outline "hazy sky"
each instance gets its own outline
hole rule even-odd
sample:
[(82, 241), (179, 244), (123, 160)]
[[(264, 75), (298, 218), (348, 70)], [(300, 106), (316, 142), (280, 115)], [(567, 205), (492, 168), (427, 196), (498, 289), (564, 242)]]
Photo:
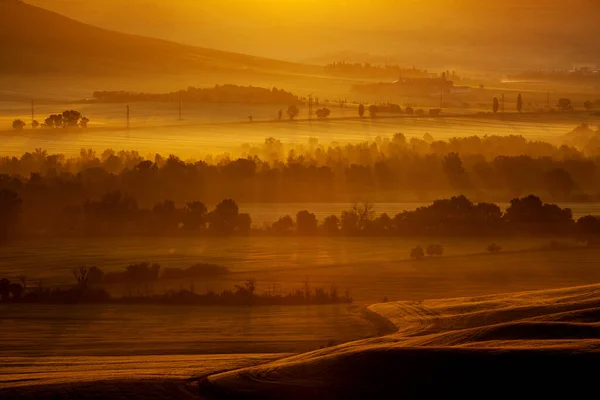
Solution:
[[(433, 56), (437, 47), (460, 49), (472, 47), (516, 46), (515, 51), (521, 51), (529, 45), (531, 49), (546, 47), (549, 52), (553, 46), (562, 46), (562, 42), (580, 44), (587, 37), (594, 37), (599, 33), (597, 19), (600, 12), (600, 1), (594, 0), (555, 1), (551, 0), (506, 0), (494, 2), (485, 0), (126, 0), (27, 0), (32, 4), (48, 8), (82, 21), (115, 30), (157, 37), (195, 45), (289, 60), (302, 60), (325, 54), (351, 50), (364, 53), (398, 55), (403, 56), (410, 54), (422, 59)], [(543, 60), (545, 53), (538, 56)]]

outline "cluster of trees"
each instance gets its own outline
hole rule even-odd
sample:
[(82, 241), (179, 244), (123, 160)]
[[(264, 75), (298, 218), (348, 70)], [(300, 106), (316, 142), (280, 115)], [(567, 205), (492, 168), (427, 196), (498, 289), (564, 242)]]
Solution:
[(415, 259), (420, 260), (424, 259), (426, 254), (431, 257), (436, 257), (436, 256), (440, 257), (443, 255), (444, 249), (442, 245), (438, 244), (432, 244), (427, 246), (425, 251), (421, 245), (419, 245), (412, 249), (409, 254), (411, 258)]
[(202, 199), (207, 203), (214, 204), (224, 198), (234, 198), (240, 202), (323, 201), (351, 201), (368, 198), (380, 201), (429, 200), (461, 192), (479, 200), (500, 201), (534, 192), (556, 201), (596, 201), (600, 192), (600, 161), (597, 157), (600, 153), (600, 132), (585, 127), (565, 137), (572, 146), (557, 146), (547, 143), (527, 140), (520, 136), (495, 136), (455, 138), (447, 141), (436, 140), (430, 135), (408, 139), (402, 134), (363, 143), (323, 146), (312, 138), (307, 145), (288, 147), (278, 140), (269, 137), (262, 145), (245, 145), (239, 150), (240, 158), (225, 156), (208, 156), (202, 161), (192, 160), (184, 161), (173, 155), (145, 157), (134, 151), (115, 152), (109, 149), (100, 154), (88, 149), (82, 150), (79, 157), (50, 154), (41, 149), (15, 157), (0, 157), (0, 189), (8, 189), (18, 193), (26, 209), (37, 208), (51, 214), (52, 205), (79, 206), (87, 199), (96, 201), (109, 192), (127, 193), (145, 207), (151, 207), (167, 198), (180, 206), (193, 199)]
[[(47, 117), (41, 127), (44, 128), (87, 128), (89, 123), (89, 119), (81, 114), (79, 111), (71, 110), (66, 110), (59, 114), (52, 114)], [(21, 130), (25, 128), (27, 124), (23, 121), (19, 119), (13, 121), (12, 127), (16, 130)], [(33, 129), (38, 128), (41, 124), (37, 120), (33, 120), (31, 126)]]
[[(505, 212), (497, 204), (481, 202), (476, 204), (463, 196), (434, 201), (431, 205), (391, 216), (385, 213), (377, 216), (371, 204), (355, 205), (338, 215), (331, 215), (318, 222), (316, 215), (306, 210), (299, 211), (294, 217), (287, 215), (280, 218), (269, 226), (253, 227), (251, 215), (239, 212), (237, 203), (230, 199), (220, 201), (210, 213), (204, 203), (197, 201), (190, 202), (179, 208), (170, 200), (160, 202), (149, 208), (141, 208), (135, 199), (120, 192), (108, 192), (98, 200), (86, 200), (81, 206), (58, 204), (52, 214), (45, 209), (22, 209), (18, 194), (5, 188), (0, 193), (0, 210), (12, 218), (0, 219), (0, 231), (5, 239), (16, 236), (49, 235), (76, 236), (138, 236), (143, 235), (166, 236), (221, 236), (263, 234), (283, 236), (288, 235), (398, 236), (499, 235), (525, 234), (542, 235), (548, 234), (559, 235), (581, 234), (588, 238), (600, 234), (600, 227), (594, 224), (595, 217), (585, 217), (575, 223), (570, 209), (543, 203), (540, 198), (532, 195), (513, 199)], [(38, 205), (46, 200), (37, 196)], [(189, 274), (193, 272), (181, 270), (180, 274)], [(154, 272), (158, 278), (159, 268)]]
[(223, 266), (212, 264), (199, 263), (186, 268), (161, 268), (160, 264), (145, 262), (127, 266), (124, 271), (110, 272), (106, 273), (95, 266), (83, 266), (74, 270), (74, 275), (78, 283), (83, 286), (92, 285), (122, 283), (145, 283), (154, 282), (160, 279), (166, 280), (173, 279), (184, 279), (211, 278), (228, 274), (230, 269)]
[(116, 102), (121, 103), (125, 102), (148, 101), (176, 102), (180, 101), (206, 103), (231, 103), (254, 104), (300, 104), (301, 100), (295, 95), (282, 89), (278, 89), (274, 87), (271, 89), (249, 86), (228, 85), (217, 85), (212, 88), (200, 88), (190, 87), (186, 90), (182, 90), (175, 92), (158, 94), (146, 93), (139, 93), (123, 91), (97, 91), (93, 93), (93, 98), (99, 102)]
[[(25, 289), (23, 285), (12, 283), (7, 279), (0, 279), (0, 302), (11, 303), (73, 304), (92, 303), (160, 304), (171, 305), (244, 306), (283, 305), (312, 305), (349, 303), (353, 301), (348, 290), (341, 295), (334, 285), (329, 290), (319, 287), (311, 289), (306, 282), (303, 288), (290, 293), (275, 293), (270, 290), (261, 295), (257, 291), (257, 284), (255, 280), (250, 278), (241, 285), (235, 285), (233, 289), (225, 290), (219, 293), (209, 292), (202, 294), (196, 293), (192, 283), (189, 289), (173, 290), (168, 290), (161, 294), (154, 294), (148, 291), (130, 294), (120, 297), (113, 297), (104, 287), (105, 282), (93, 282), (93, 275), (103, 273), (99, 268), (82, 266), (72, 270), (77, 285), (66, 288), (51, 288), (37, 287)], [(132, 279), (137, 278), (131, 283), (139, 283), (141, 278), (143, 283), (147, 283), (152, 279), (156, 279), (152, 268), (144, 269), (137, 265), (138, 273), (145, 273), (149, 276), (128, 276)]]
[[(397, 78), (401, 76), (408, 78), (424, 78), (438, 75), (424, 70), (415, 68), (414, 65), (412, 68), (408, 68), (393, 64), (378, 65), (369, 63), (352, 63), (344, 61), (327, 64), (325, 67), (326, 71), (337, 75), (356, 76), (378, 78)], [(455, 79), (459, 79), (453, 70), (451, 75), (450, 75), (450, 71), (447, 71), (449, 77), (451, 76)]]

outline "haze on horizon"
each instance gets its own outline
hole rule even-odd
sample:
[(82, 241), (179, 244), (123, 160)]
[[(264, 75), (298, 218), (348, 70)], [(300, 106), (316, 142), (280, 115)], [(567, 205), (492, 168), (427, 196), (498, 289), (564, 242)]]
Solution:
[[(113, 30), (165, 39), (197, 46), (286, 60), (321, 63), (343, 58), (366, 58), (368, 54), (393, 62), (430, 68), (451, 66), (464, 67), (481, 67), (488, 69), (523, 67), (536, 68), (553, 63), (552, 67), (569, 67), (576, 62), (599, 62), (597, 48), (589, 40), (600, 32), (595, 17), (600, 9), (600, 3), (589, 0), (579, 0), (568, 2), (550, 0), (489, 2), (470, 0), (431, 0), (375, 0), (368, 2), (341, 0), (322, 1), (318, 0), (237, 0), (205, 1), (130, 0), (125, 11), (120, 0), (28, 0), (27, 3), (55, 11), (81, 21)], [(491, 48), (496, 49), (493, 62), (483, 55)]]

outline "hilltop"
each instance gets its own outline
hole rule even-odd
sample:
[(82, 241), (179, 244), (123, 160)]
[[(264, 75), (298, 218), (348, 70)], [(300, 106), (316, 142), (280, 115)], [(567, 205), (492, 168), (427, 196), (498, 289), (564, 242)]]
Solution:
[(79, 22), (56, 13), (15, 0), (0, 0), (0, 41), (4, 50), (0, 53), (0, 74), (80, 74), (105, 76), (136, 73), (188, 73), (240, 71), (259, 72), (300, 72), (311, 68), (302, 65), (246, 55), (184, 45), (163, 40), (115, 32)]

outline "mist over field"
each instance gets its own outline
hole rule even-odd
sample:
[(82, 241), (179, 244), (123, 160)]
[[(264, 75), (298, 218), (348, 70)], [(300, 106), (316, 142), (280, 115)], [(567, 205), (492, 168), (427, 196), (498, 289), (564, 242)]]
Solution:
[(595, 368), (600, 360), (600, 188), (600, 48), (596, 42), (600, 5), (592, 0), (478, 1), (223, 0), (219, 1), (113, 0), (0, 0), (0, 333), (0, 399), (398, 399), (527, 397), (580, 398), (595, 393)]

